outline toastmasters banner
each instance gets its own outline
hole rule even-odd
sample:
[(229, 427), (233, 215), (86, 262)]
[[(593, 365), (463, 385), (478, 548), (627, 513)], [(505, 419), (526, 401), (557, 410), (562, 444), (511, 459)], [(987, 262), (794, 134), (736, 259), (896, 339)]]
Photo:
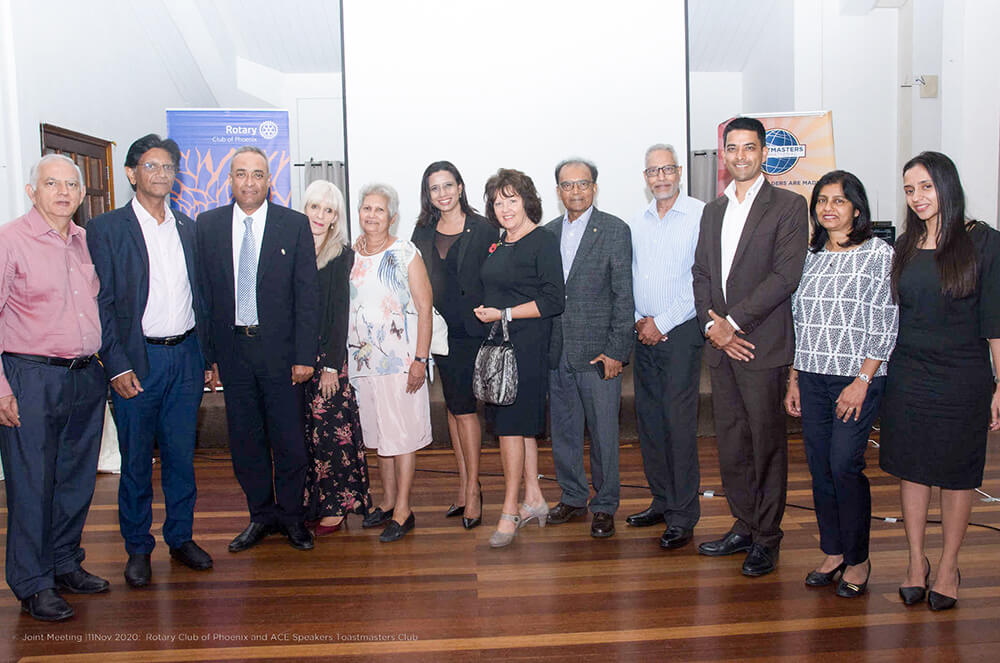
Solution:
[(271, 179), (269, 200), (285, 206), (289, 206), (291, 190), (288, 111), (284, 110), (181, 109), (166, 109), (168, 136), (178, 143), (181, 153), (181, 161), (173, 191), (173, 202), (177, 209), (193, 218), (203, 211), (230, 203), (232, 199), (228, 176), (230, 161), (236, 149), (248, 145), (258, 147), (268, 155)]
[[(802, 195), (809, 201), (815, 182), (823, 175), (836, 168), (831, 111), (818, 111), (802, 113), (782, 113), (762, 115), (747, 115), (761, 121), (765, 128), (768, 153), (762, 168), (766, 178), (772, 185), (788, 188)], [(731, 118), (719, 125), (718, 134), (719, 145), (718, 172), (718, 191), (720, 195), (732, 179), (725, 167), (723, 133)]]

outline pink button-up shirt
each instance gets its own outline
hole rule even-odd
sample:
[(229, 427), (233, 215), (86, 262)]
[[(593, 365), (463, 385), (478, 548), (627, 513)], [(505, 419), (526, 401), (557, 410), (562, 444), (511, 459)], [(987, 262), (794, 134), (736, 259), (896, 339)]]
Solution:
[[(27, 214), (0, 227), (0, 351), (69, 358), (93, 355), (100, 349), (101, 329), (97, 301), (99, 283), (85, 239), (85, 230), (74, 224), (70, 224), (69, 240), (64, 240), (57, 231), (51, 228), (36, 208), (32, 208)], [(12, 391), (0, 363), (0, 398), (11, 395)]]

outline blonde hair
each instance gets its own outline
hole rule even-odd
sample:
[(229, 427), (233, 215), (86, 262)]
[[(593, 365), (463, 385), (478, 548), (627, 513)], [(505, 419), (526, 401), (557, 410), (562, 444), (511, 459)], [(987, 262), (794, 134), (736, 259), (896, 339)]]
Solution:
[(344, 196), (337, 186), (327, 180), (315, 180), (307, 187), (303, 195), (303, 213), (307, 213), (310, 204), (315, 203), (331, 207), (334, 211), (335, 217), (328, 229), (325, 237), (318, 250), (316, 260), (318, 269), (322, 269), (332, 260), (339, 256), (343, 250), (346, 239), (346, 208)]

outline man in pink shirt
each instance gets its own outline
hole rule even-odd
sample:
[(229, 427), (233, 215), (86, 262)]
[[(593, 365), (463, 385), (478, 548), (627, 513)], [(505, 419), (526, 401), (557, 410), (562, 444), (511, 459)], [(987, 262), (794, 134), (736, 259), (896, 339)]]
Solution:
[(32, 169), (26, 191), (34, 206), (27, 214), (0, 227), (0, 451), (6, 475), (7, 511), (6, 580), (26, 611), (38, 620), (59, 621), (70, 618), (74, 611), (56, 590), (87, 594), (107, 591), (109, 582), (85, 571), (80, 565), (85, 556), (79, 542), (94, 491), (107, 385), (95, 355), (102, 343), (97, 300), (99, 284), (82, 229), (71, 220), (86, 194), (79, 168), (65, 155), (46, 155)]

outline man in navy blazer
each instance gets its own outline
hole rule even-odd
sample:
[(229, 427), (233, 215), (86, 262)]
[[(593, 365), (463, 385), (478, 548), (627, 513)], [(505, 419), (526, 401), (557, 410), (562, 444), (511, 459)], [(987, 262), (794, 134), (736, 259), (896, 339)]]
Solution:
[(202, 306), (197, 281), (194, 221), (169, 207), (169, 199), (181, 154), (175, 141), (150, 134), (135, 141), (127, 152), (124, 169), (136, 195), (129, 204), (93, 219), (88, 225), (87, 241), (100, 281), (98, 300), (102, 330), (101, 362), (110, 381), (122, 460), (119, 488), (119, 525), (129, 557), (124, 574), (128, 585), (138, 588), (149, 583), (151, 575), (150, 555), (156, 542), (150, 532), (152, 520), (152, 460), (154, 437), (159, 443), (166, 514), (162, 534), (173, 558), (196, 570), (211, 569), (213, 559), (192, 540), (193, 511), (197, 497), (193, 464), (197, 417), (206, 378), (205, 365), (195, 327), (200, 322)]
[(230, 181), (235, 203), (199, 214), (196, 226), (200, 276), (207, 314), (202, 343), (215, 380), (222, 379), (234, 470), (247, 499), (251, 522), (229, 545), (229, 552), (238, 552), (254, 546), (270, 533), (283, 532), (293, 547), (304, 550), (313, 548), (313, 538), (303, 524), (303, 501), (307, 456), (304, 434), (304, 384), (312, 375), (318, 348), (318, 301), (315, 250), (307, 216), (267, 201), (270, 176), (267, 155), (254, 145), (237, 148), (230, 162)]

